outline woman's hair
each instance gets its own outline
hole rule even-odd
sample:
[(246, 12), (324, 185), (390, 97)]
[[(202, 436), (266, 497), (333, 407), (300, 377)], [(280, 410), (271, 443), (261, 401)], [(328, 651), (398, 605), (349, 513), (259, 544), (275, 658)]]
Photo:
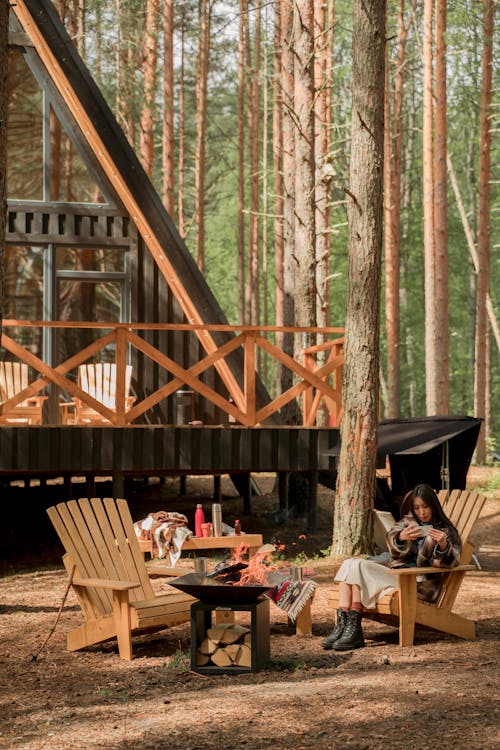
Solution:
[(452, 527), (453, 525), (444, 512), (439, 501), (437, 494), (428, 484), (418, 484), (414, 488), (404, 496), (401, 508), (401, 516), (409, 514), (414, 515), (413, 511), (413, 507), (415, 499), (420, 498), (431, 508), (432, 514), (432, 521), (435, 523), (439, 522), (444, 525)]

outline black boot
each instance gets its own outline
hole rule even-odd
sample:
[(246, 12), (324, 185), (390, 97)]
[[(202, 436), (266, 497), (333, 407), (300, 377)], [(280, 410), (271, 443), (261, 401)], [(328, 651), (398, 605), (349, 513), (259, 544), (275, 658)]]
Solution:
[(337, 611), (337, 617), (336, 624), (334, 628), (330, 634), (322, 641), (322, 647), (326, 650), (330, 650), (335, 642), (339, 639), (343, 632), (347, 621), (347, 612), (340, 608)]
[(362, 629), (361, 627), (362, 613), (352, 610), (347, 613), (347, 621), (343, 632), (340, 638), (332, 646), (335, 651), (343, 651), (352, 650), (357, 648), (364, 647), (365, 643)]

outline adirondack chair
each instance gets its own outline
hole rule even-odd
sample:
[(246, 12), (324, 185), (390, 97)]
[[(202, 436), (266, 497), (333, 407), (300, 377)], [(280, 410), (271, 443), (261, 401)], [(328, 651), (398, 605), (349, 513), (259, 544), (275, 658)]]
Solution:
[[(455, 568), (416, 567), (391, 570), (395, 580), (395, 591), (388, 593), (377, 604), (375, 608), (365, 610), (362, 616), (391, 625), (399, 625), (399, 646), (413, 646), (415, 624), (471, 640), (475, 638), (475, 622), (453, 612), (453, 607), (463, 579), (468, 570), (474, 569), (474, 565), (469, 564), (473, 556), (474, 545), (470, 542), (469, 537), (485, 503), (485, 496), (467, 491), (454, 490), (450, 493), (445, 489), (438, 494), (440, 502), (446, 514), (458, 530), (462, 541), (462, 552), (459, 566)], [(417, 599), (417, 576), (426, 573), (436, 573), (446, 576), (436, 603), (427, 603)], [(338, 609), (338, 588), (336, 587), (327, 600), (333, 609)]]
[[(15, 397), (28, 387), (28, 367), (27, 363), (0, 361), (0, 402), (4, 403)], [(19, 423), (40, 425), (42, 421), (42, 408), (47, 396), (31, 396), (13, 405), (3, 409), (0, 415), (0, 423)]]
[(159, 596), (154, 593), (137, 540), (127, 502), (121, 499), (82, 498), (48, 508), (47, 512), (65, 548), (64, 563), (85, 618), (86, 622), (68, 633), (67, 640), (68, 651), (78, 650), (94, 644), (117, 638), (120, 658), (128, 660), (132, 658), (132, 635), (158, 630), (190, 620), (190, 606), (194, 599), (186, 594), (175, 593)]
[[(112, 410), (116, 410), (116, 364), (110, 363), (103, 363), (99, 364), (84, 364), (79, 366), (78, 373), (78, 386), (90, 396)], [(61, 404), (62, 420), (64, 424), (110, 424), (110, 420), (105, 416), (82, 400), (75, 397), (72, 401)], [(129, 411), (136, 398), (128, 395), (130, 390), (132, 371), (132, 366), (127, 364), (125, 375), (125, 411)]]

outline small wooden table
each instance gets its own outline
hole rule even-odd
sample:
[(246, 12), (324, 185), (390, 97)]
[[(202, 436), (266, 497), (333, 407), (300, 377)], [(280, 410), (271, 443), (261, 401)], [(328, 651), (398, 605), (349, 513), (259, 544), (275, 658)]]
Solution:
[[(220, 549), (235, 549), (243, 545), (248, 547), (249, 558), (253, 556), (263, 544), (263, 538), (261, 534), (242, 534), (240, 535), (230, 535), (215, 537), (197, 537), (193, 536), (182, 544), (182, 551), (198, 551)], [(153, 544), (152, 540), (139, 540), (139, 546), (144, 553), (149, 553), (152, 557)]]

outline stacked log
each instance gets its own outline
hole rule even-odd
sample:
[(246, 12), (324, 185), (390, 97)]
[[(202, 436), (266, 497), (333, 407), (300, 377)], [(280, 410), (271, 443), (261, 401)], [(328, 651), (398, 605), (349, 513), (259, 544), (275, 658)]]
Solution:
[(251, 630), (247, 627), (234, 623), (232, 624), (219, 624), (207, 629), (205, 638), (197, 649), (196, 658), (196, 666), (206, 666), (215, 665), (219, 667), (236, 666), (240, 667), (251, 668)]

